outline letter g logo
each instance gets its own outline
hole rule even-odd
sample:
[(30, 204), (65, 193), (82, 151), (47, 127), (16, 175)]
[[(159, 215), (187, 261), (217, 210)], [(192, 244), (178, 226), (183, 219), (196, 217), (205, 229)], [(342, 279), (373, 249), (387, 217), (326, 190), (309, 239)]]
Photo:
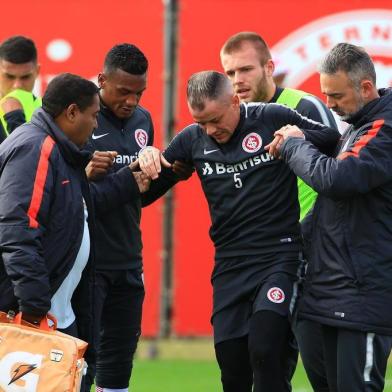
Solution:
[(41, 366), (43, 356), (26, 352), (18, 351), (9, 353), (0, 359), (0, 388), (7, 392), (36, 392), (39, 379), (39, 375), (32, 373), (33, 371)]

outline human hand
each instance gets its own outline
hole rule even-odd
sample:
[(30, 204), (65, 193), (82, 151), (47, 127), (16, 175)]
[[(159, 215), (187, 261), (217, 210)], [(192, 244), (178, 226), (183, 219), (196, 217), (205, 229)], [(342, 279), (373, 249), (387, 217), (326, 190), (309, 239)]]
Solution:
[(134, 172), (132, 173), (135, 179), (139, 189), (140, 193), (144, 193), (144, 192), (148, 191), (151, 182), (151, 178), (146, 175), (145, 173), (141, 172)]
[(270, 155), (276, 158), (279, 158), (280, 154), (280, 148), (283, 143), (283, 137), (280, 135), (275, 135), (273, 141), (264, 147), (268, 152)]
[(4, 114), (17, 110), (23, 110), (23, 107), (19, 100), (13, 97), (6, 97), (1, 104), (1, 108)]
[(286, 125), (274, 133), (275, 137), (277, 135), (281, 135), (285, 141), (288, 137), (292, 137), (305, 138), (304, 134), (300, 128), (299, 128), (295, 125)]
[(89, 180), (94, 180), (98, 179), (106, 174), (113, 164), (114, 159), (117, 155), (117, 151), (95, 151), (92, 158), (88, 164), (86, 168), (86, 175)]
[(176, 160), (172, 165), (172, 169), (175, 174), (177, 175), (180, 180), (180, 181), (184, 181), (190, 178), (195, 170), (196, 169), (192, 166), (184, 162)]
[(160, 150), (155, 147), (149, 146), (143, 150), (139, 152), (139, 156), (137, 161), (139, 166), (143, 173), (144, 173), (153, 180), (158, 178), (161, 171), (161, 166), (168, 167), (168, 168), (172, 166), (164, 157), (160, 151)]
[(265, 150), (267, 150), (271, 156), (272, 154), (276, 158), (280, 157), (280, 150), (282, 145), (285, 140), (290, 137), (294, 137), (305, 138), (303, 132), (297, 126), (293, 125), (286, 125), (274, 133), (274, 138), (272, 142), (265, 146)]
[(36, 326), (39, 325), (40, 325), (41, 321), (45, 318), (45, 315), (41, 315), (31, 314), (24, 312), (22, 314), (22, 320)]

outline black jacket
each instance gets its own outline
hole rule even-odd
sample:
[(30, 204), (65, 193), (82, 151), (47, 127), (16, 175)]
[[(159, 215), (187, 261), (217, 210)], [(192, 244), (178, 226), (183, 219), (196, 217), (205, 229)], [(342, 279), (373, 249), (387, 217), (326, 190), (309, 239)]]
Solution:
[[(90, 157), (89, 153), (80, 149), (67, 138), (47, 113), (40, 108), (34, 115), (30, 123), (25, 124), (13, 132), (0, 146), (0, 248), (2, 260), (0, 264), (0, 310), (19, 309), (26, 312), (39, 315), (44, 314), (50, 309), (51, 298), (71, 269), (81, 244), (84, 224), (83, 198), (89, 211), (89, 227), (92, 238), (91, 249), (93, 249), (93, 235), (94, 205), (97, 213), (104, 213), (131, 198), (139, 199), (140, 194), (132, 174), (127, 167), (90, 188), (85, 175), (85, 167)], [(88, 304), (88, 293), (84, 290), (77, 289), (76, 293), (81, 295), (80, 300), (73, 303)], [(80, 284), (88, 290), (87, 268)], [(84, 315), (89, 312), (84, 308)]]
[[(97, 269), (142, 269), (142, 243), (140, 226), (141, 208), (153, 202), (175, 184), (178, 180), (171, 170), (165, 170), (164, 175), (152, 182), (149, 192), (143, 194), (141, 198), (135, 199), (129, 199), (127, 203), (120, 206), (115, 210), (99, 216), (97, 220), (96, 241), (96, 249), (97, 253), (96, 262)], [(87, 147), (91, 152), (97, 151), (118, 151), (113, 167), (114, 173), (138, 159), (139, 152), (142, 148), (153, 144), (154, 133), (152, 121), (149, 112), (140, 106), (137, 106), (132, 116), (126, 119), (117, 118), (112, 111), (101, 102), (101, 109), (98, 116), (98, 127), (91, 136)], [(100, 180), (92, 183), (99, 184)]]
[(288, 139), (282, 149), (282, 156), (298, 176), (302, 178), (319, 193), (310, 224), (310, 247), (309, 262), (303, 296), (299, 303), (299, 317), (311, 319), (329, 325), (384, 334), (392, 334), (392, 313), (390, 309), (392, 301), (392, 89), (381, 90), (381, 97), (370, 102), (353, 118), (349, 130), (344, 134), (335, 159), (322, 154), (310, 143), (297, 138)]

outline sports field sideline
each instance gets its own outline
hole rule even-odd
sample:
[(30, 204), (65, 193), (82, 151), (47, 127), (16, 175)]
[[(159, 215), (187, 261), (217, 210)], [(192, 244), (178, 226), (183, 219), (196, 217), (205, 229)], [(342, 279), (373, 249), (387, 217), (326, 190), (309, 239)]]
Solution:
[[(130, 391), (135, 392), (221, 392), (219, 372), (214, 355), (212, 341), (207, 339), (175, 339), (158, 341), (146, 340), (141, 341), (137, 352)], [(299, 362), (293, 381), (293, 392), (311, 392), (312, 390), (308, 382), (301, 362)], [(387, 371), (385, 387), (384, 392), (392, 392), (392, 362)], [(148, 359), (153, 356), (156, 359)]]

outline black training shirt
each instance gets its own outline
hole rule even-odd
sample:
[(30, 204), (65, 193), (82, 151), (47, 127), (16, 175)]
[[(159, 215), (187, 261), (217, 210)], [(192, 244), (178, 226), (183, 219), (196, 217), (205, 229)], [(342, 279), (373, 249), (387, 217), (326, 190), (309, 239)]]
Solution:
[(251, 103), (241, 105), (239, 123), (230, 140), (224, 144), (217, 144), (198, 124), (192, 124), (179, 133), (170, 144), (164, 154), (171, 163), (176, 159), (186, 161), (194, 165), (201, 181), (203, 190), (208, 202), (212, 223), (210, 234), (216, 248), (216, 258), (221, 258), (260, 254), (267, 252), (286, 251), (295, 251), (301, 249), (297, 187), (296, 177), (282, 160), (275, 159), (266, 152), (264, 147), (273, 140), (273, 133), (288, 123), (304, 129), (325, 130), (321, 134), (327, 136), (328, 128), (302, 116), (297, 112), (278, 104)]

